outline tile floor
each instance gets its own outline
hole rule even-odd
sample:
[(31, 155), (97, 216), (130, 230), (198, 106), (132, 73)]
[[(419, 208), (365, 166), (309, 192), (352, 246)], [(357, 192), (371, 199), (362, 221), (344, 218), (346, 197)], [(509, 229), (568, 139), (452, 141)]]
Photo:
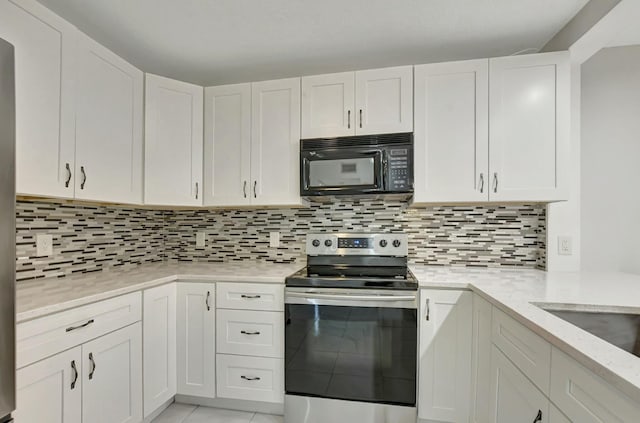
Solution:
[(284, 423), (283, 416), (278, 416), (255, 413), (212, 408), (184, 404), (174, 403), (164, 411), (161, 415), (154, 419), (152, 423)]

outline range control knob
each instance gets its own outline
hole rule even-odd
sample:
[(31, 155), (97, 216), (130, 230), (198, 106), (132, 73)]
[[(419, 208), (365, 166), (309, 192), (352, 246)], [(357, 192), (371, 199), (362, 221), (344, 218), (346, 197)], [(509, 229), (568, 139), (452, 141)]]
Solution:
[(316, 247), (320, 246), (320, 241), (318, 239), (314, 239), (312, 242), (312, 244), (315, 248)]
[(385, 239), (381, 239), (379, 243), (380, 247), (382, 247), (383, 248), (387, 246), (387, 241)]
[(393, 246), (397, 248), (400, 247), (401, 243), (400, 240), (396, 239), (392, 242)]
[(327, 239), (326, 241), (325, 239), (324, 245), (327, 247), (331, 247), (332, 243), (333, 242), (329, 239)]

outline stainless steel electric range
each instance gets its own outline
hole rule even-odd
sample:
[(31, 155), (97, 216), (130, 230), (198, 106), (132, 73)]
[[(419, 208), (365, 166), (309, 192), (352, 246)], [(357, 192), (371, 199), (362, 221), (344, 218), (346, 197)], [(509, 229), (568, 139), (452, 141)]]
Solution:
[(417, 282), (407, 266), (407, 236), (403, 234), (338, 233), (334, 234), (311, 234), (306, 237), (307, 267), (286, 279), (285, 298), (285, 423), (351, 423), (356, 422), (401, 423), (416, 422), (417, 307)]

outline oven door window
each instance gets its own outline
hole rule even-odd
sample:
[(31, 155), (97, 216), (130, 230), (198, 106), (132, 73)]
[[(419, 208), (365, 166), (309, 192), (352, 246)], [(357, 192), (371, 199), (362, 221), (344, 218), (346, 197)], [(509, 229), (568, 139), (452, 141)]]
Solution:
[(416, 404), (417, 318), (417, 311), (413, 309), (315, 305), (309, 304), (286, 304), (285, 355), (286, 362), (285, 385), (287, 394), (412, 406)]

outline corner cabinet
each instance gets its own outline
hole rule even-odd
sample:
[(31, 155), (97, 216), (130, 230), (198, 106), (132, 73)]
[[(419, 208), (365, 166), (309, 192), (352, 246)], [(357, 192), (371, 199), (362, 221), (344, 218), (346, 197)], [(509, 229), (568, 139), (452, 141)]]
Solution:
[(78, 32), (78, 41), (76, 59), (76, 69), (75, 172), (76, 184), (75, 195), (76, 199), (124, 203), (142, 203), (143, 181), (143, 73), (139, 70), (85, 35)]
[(415, 158), (422, 166), (416, 166), (414, 203), (429, 203), (507, 201), (530, 201), (549, 202), (567, 199), (566, 179), (570, 141), (569, 134), (569, 103), (570, 99), (569, 62), (568, 52), (558, 52), (415, 66)]
[(397, 67), (302, 77), (302, 138), (316, 138), (403, 132), (411, 132), (413, 128), (413, 71), (412, 66)]
[(75, 28), (34, 0), (5, 0), (0, 3), (0, 36), (15, 46), (16, 112), (16, 190), (18, 194), (64, 198), (74, 198), (74, 181), (72, 177), (75, 150), (74, 129), (74, 72), (73, 59), (75, 39)]
[(418, 393), (418, 421), (435, 421), (456, 423), (469, 421), (469, 402), (471, 394), (472, 326), (472, 293), (465, 291), (441, 290), (434, 289), (430, 290), (422, 289), (419, 294), (421, 303), (419, 321), (420, 335)]
[(145, 90), (145, 158), (144, 200), (145, 204), (161, 205), (198, 206), (203, 204), (203, 187), (202, 178), (203, 156), (203, 88), (198, 86), (146, 73)]
[(205, 88), (205, 94), (205, 206), (249, 206), (302, 205), (299, 190), (300, 91), (300, 78)]

